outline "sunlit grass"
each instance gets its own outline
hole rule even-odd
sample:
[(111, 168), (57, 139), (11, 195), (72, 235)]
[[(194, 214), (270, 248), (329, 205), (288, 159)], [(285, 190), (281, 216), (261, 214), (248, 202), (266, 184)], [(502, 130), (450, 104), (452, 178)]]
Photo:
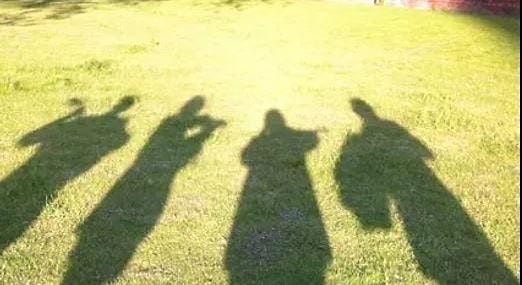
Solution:
[[(127, 120), (128, 141), (113, 150), (57, 191), (55, 199), (48, 199), (43, 211), (29, 229), (0, 255), (0, 283), (59, 283), (67, 272), (83, 223), (133, 164), (164, 118), (177, 114), (186, 102), (199, 95), (206, 100), (201, 113), (226, 122), (205, 141), (200, 152), (176, 174), (163, 210), (150, 234), (139, 244), (118, 280), (123, 284), (162, 283), (187, 284), (224, 284), (229, 281), (224, 258), (249, 168), (241, 160), (242, 152), (263, 129), (266, 112), (278, 108), (290, 128), (317, 132), (319, 144), (306, 155), (306, 165), (333, 256), (326, 270), (326, 284), (435, 283), (422, 273), (408, 240), (405, 226), (392, 201), (392, 228), (368, 231), (341, 202), (334, 171), (347, 135), (360, 133), (363, 123), (353, 111), (349, 100), (359, 97), (369, 103), (381, 117), (399, 124), (429, 148), (436, 158), (428, 165), (485, 234), (493, 248), (513, 272), (519, 273), (520, 101), (520, 23), (518, 19), (343, 5), (311, 1), (281, 3), (252, 1), (240, 6), (188, 1), (149, 1), (133, 5), (106, 2), (81, 4), (81, 13), (73, 12), (55, 18), (57, 5), (30, 10), (11, 3), (0, 6), (0, 58), (0, 182), (8, 177), (38, 151), (38, 146), (22, 147), (17, 143), (27, 134), (77, 109), (67, 103), (75, 97), (84, 102), (87, 116), (104, 115), (126, 95), (138, 98), (131, 108), (119, 116)], [(52, 167), (40, 167), (33, 179), (10, 187), (34, 191), (56, 172)], [(0, 205), (4, 205), (8, 192), (0, 188)], [(0, 210), (3, 221), (17, 220)]]

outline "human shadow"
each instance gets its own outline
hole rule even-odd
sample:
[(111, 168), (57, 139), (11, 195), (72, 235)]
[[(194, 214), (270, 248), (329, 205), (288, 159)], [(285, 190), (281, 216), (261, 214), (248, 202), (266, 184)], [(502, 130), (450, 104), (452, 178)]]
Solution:
[(495, 252), (485, 234), (466, 212), (457, 199), (429, 167), (425, 161), (433, 158), (432, 152), (418, 139), (397, 123), (380, 118), (367, 103), (356, 98), (352, 103), (353, 110), (360, 116), (363, 122), (363, 130), (358, 134), (349, 134), (347, 138), (336, 166), (335, 175), (341, 189), (340, 197), (347, 208), (354, 213), (364, 228), (368, 230), (381, 229), (390, 229), (392, 225), (390, 202), (394, 201), (405, 228), (407, 237), (419, 266), (424, 274), (442, 284), (518, 284), (518, 280)]
[(194, 98), (183, 107), (179, 113), (164, 119), (144, 147), (132, 166), (116, 183), (105, 198), (78, 229), (78, 244), (70, 255), (69, 267), (63, 280), (62, 284), (105, 284), (115, 280), (129, 261), (137, 247), (150, 233), (154, 228), (165, 206), (172, 184), (177, 173), (202, 151), (203, 144), (219, 126), (225, 125), (223, 121), (215, 120), (208, 116), (198, 115), (204, 104), (204, 99), (198, 96)]
[(125, 128), (127, 120), (119, 116), (134, 104), (134, 98), (126, 97), (110, 111), (101, 115), (84, 115), (84, 107), (81, 101), (76, 99), (71, 102), (76, 106), (76, 110), (24, 136), (17, 144), (24, 147), (37, 144), (36, 153), (21, 166), (0, 182), (0, 253), (19, 238), (38, 217), (46, 205), (55, 197), (56, 193), (70, 181), (90, 169), (105, 156), (126, 144), (129, 138)]
[(315, 131), (296, 130), (287, 126), (280, 111), (272, 110), (267, 113), (264, 128), (260, 134), (251, 141), (242, 154), (242, 163), (250, 168), (241, 197), (227, 246), (225, 265), (229, 272), (230, 284), (323, 284), (326, 267), (331, 259), (331, 251), (306, 164), (306, 153), (315, 148), (319, 141)]

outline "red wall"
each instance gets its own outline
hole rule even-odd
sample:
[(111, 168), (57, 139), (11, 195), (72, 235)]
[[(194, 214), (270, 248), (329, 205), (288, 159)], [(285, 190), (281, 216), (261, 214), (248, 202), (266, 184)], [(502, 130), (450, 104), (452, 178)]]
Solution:
[(405, 0), (404, 2), (407, 6), (414, 7), (430, 7), (434, 9), (444, 10), (465, 11), (488, 11), (497, 14), (511, 14), (520, 15), (520, 0)]

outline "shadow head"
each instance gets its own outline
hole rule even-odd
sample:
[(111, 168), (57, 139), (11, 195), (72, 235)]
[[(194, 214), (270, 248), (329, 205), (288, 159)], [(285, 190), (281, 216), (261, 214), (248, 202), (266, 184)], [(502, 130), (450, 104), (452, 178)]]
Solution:
[(359, 98), (356, 98), (351, 100), (352, 110), (362, 118), (366, 120), (374, 119), (378, 118), (373, 108), (365, 101)]
[(68, 100), (68, 105), (71, 107), (83, 107), (84, 104), (82, 100), (78, 98), (72, 98)]
[(193, 98), (184, 105), (181, 110), (181, 114), (186, 115), (193, 115), (198, 113), (203, 109), (205, 102), (205, 100), (203, 96), (196, 96)]
[(126, 111), (135, 104), (136, 100), (136, 97), (134, 96), (126, 96), (121, 99), (118, 104), (114, 106), (111, 112), (114, 113), (121, 113)]
[(268, 130), (275, 130), (283, 128), (286, 126), (286, 121), (284, 117), (280, 111), (275, 109), (274, 109), (267, 111), (265, 118), (265, 128)]

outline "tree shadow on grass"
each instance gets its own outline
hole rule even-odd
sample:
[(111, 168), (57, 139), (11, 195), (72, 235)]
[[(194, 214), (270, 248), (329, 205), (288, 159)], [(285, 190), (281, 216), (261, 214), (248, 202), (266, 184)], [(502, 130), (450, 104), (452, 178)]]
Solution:
[(480, 13), (476, 11), (475, 13), (471, 13), (467, 16), (471, 18), (474, 24), (480, 26), (490, 30), (493, 34), (498, 35), (500, 40), (504, 41), (510, 45), (514, 50), (520, 52), (520, 16), (511, 15), (507, 14), (503, 15), (496, 15), (488, 14), (484, 12)]
[(224, 125), (223, 121), (215, 120), (207, 116), (198, 115), (204, 104), (203, 97), (195, 97), (184, 106), (179, 113), (163, 120), (142, 150), (132, 167), (116, 183), (109, 193), (79, 228), (79, 240), (77, 245), (70, 256), (70, 265), (62, 284), (105, 284), (115, 280), (129, 261), (137, 247), (150, 233), (154, 228), (165, 206), (175, 176), (182, 169), (195, 157), (201, 152), (204, 143), (218, 127)]
[(221, 0), (214, 3), (214, 5), (218, 7), (225, 7), (227, 6), (232, 7), (236, 9), (242, 9), (245, 5), (249, 5), (258, 2), (267, 3), (267, 4), (272, 2), (274, 0)]
[(38, 145), (36, 152), (29, 160), (0, 182), (0, 253), (23, 234), (38, 217), (46, 205), (56, 196), (56, 192), (62, 188), (71, 180), (86, 172), (105, 156), (126, 144), (129, 138), (125, 130), (127, 120), (120, 117), (120, 114), (132, 106), (134, 102), (133, 97), (126, 97), (110, 111), (101, 115), (83, 116), (84, 108), (79, 100), (74, 101), (77, 109), (66, 116), (48, 124), (24, 136), (18, 144), (22, 146)]
[[(59, 20), (68, 18), (85, 12), (98, 6), (119, 5), (125, 5), (130, 6), (145, 2), (151, 2), (170, 1), (168, 0), (6, 0), (3, 2), (0, 1), (0, 5), (18, 8), (16, 12), (0, 14), (0, 25), (21, 26), (29, 26), (39, 24), (46, 20)], [(287, 0), (219, 0), (212, 1), (201, 0), (194, 0), (193, 3), (197, 6), (231, 7), (240, 10), (250, 5), (261, 2), (266, 4), (279, 3), (289, 4), (291, 2)]]
[[(273, 5), (279, 7), (284, 7), (292, 4), (295, 0), (217, 0), (212, 2), (212, 5), (218, 8), (231, 8), (235, 9), (239, 11), (243, 10), (251, 6), (260, 5), (258, 4)], [(208, 2), (196, 0), (194, 2), (198, 5), (203, 5), (208, 4)]]
[(356, 215), (363, 227), (369, 230), (378, 229), (391, 229), (392, 221), (389, 205), (391, 199), (396, 203), (398, 212), (404, 224), (408, 239), (420, 268), (424, 274), (442, 284), (519, 284), (518, 280), (495, 252), (484, 233), (426, 163), (426, 160), (433, 158), (431, 151), (419, 140), (395, 122), (379, 118), (365, 101), (357, 99), (352, 101), (353, 110), (363, 119), (363, 128), (360, 134), (349, 134), (336, 167), (336, 178), (341, 188), (340, 196), (345, 206)]
[(306, 153), (316, 147), (318, 140), (316, 133), (312, 131), (295, 130), (287, 126), (283, 117), (278, 111), (272, 110), (266, 114), (265, 126), (261, 133), (251, 141), (242, 154), (242, 163), (249, 167), (249, 171), (240, 200), (233, 227), (228, 244), (225, 263), (230, 277), (230, 284), (244, 285), (249, 284), (323, 284), (326, 267), (331, 259), (331, 249), (314, 194), (312, 185), (306, 165)]
[[(17, 8), (18, 12), (7, 14), (0, 14), (0, 25), (9, 25), (28, 26), (38, 24), (45, 20), (56, 20), (65, 19), (75, 15), (83, 13), (92, 8), (102, 5), (135, 5), (144, 2), (166, 1), (164, 0), (7, 0), (0, 4), (11, 7)], [(40, 17), (36, 15), (45, 14), (45, 17)]]

